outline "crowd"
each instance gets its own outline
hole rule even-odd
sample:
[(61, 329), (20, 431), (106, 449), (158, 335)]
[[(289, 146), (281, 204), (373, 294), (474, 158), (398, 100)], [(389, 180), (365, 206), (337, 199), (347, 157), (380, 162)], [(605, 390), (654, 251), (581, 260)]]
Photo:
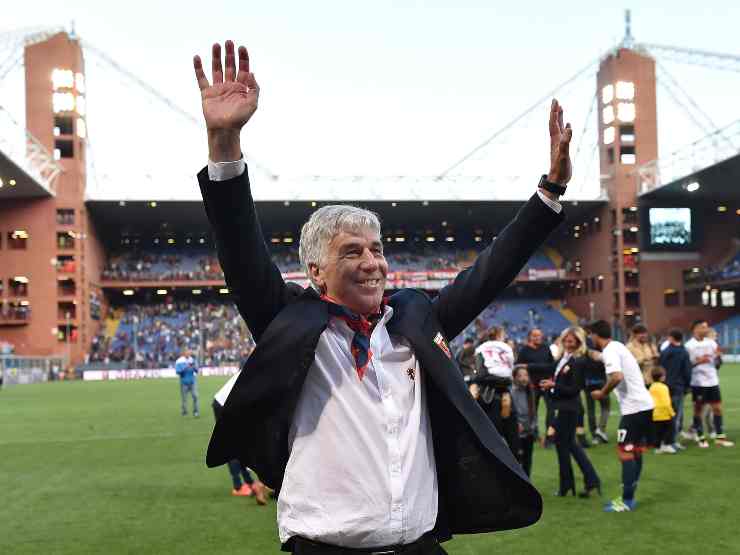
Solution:
[(195, 280), (223, 280), (223, 274), (215, 253), (186, 253), (177, 251), (167, 252), (144, 252), (138, 253), (133, 251), (116, 255), (110, 258), (101, 274), (102, 280), (149, 281)]
[[(148, 281), (190, 280), (202, 280), (223, 279), (223, 274), (215, 252), (204, 250), (180, 249), (162, 249), (149, 251), (129, 251), (116, 254), (110, 257), (102, 274), (103, 280)], [(445, 245), (432, 246), (427, 243), (418, 244), (408, 243), (401, 247), (390, 245), (386, 250), (386, 258), (395, 271), (405, 272), (420, 271), (451, 270), (459, 271), (470, 265), (476, 254), (476, 248), (449, 248)], [(271, 244), (272, 259), (283, 273), (298, 272), (302, 271), (297, 248), (292, 246)], [(530, 262), (530, 267), (543, 268), (555, 268), (554, 263), (542, 253), (537, 253)]]
[(131, 305), (112, 312), (109, 318), (120, 320), (115, 335), (109, 338), (104, 331), (94, 337), (87, 362), (117, 363), (124, 362), (128, 368), (159, 368), (173, 366), (182, 351), (189, 348), (198, 358), (200, 364), (204, 366), (237, 365), (249, 355), (254, 346), (251, 335), (233, 305), (217, 303), (199, 303), (180, 301), (174, 303), (151, 305)]
[(686, 283), (699, 283), (720, 281), (734, 279), (740, 277), (740, 251), (733, 257), (723, 265), (719, 266), (708, 266), (704, 268), (698, 268), (692, 271), (685, 272), (685, 279)]
[[(688, 341), (681, 330), (675, 329), (658, 342), (653, 341), (646, 327), (640, 324), (634, 326), (626, 346), (612, 339), (610, 326), (601, 320), (586, 327), (568, 326), (551, 344), (539, 328), (530, 328), (525, 343), (519, 344), (508, 338), (504, 327), (493, 326), (482, 337), (467, 336), (455, 356), (470, 391), (507, 442), (527, 473), (532, 471), (534, 444), (556, 448), (560, 471), (558, 497), (577, 493), (571, 460), (575, 461), (583, 476), (583, 489), (578, 496), (587, 498), (595, 491), (601, 492), (601, 479), (585, 451), (594, 445), (605, 444), (616, 439), (623, 480), (623, 495), (608, 503), (605, 510), (620, 512), (634, 510), (635, 491), (642, 472), (642, 454), (650, 447), (658, 454), (676, 454), (685, 449), (687, 440), (706, 450), (712, 441), (716, 446), (730, 447), (734, 445), (724, 434), (718, 371), (722, 364), (722, 351), (706, 321), (698, 320), (692, 324)], [(615, 437), (608, 432), (611, 405), (609, 393), (616, 392), (621, 414)], [(693, 418), (690, 426), (685, 427), (684, 400), (690, 393), (693, 405)], [(538, 414), (543, 403), (545, 408), (544, 429), (540, 429)]]

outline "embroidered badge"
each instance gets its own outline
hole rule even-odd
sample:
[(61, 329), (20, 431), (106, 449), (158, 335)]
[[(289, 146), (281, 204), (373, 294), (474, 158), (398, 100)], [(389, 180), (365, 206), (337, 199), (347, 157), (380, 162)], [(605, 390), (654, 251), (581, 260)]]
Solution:
[(414, 381), (415, 379), (415, 368), (412, 367), (407, 369), (407, 372), (406, 372), (410, 380)]
[(444, 352), (447, 357), (451, 359), (452, 355), (450, 350), (441, 332), (438, 332), (434, 339), (434, 341), (440, 349)]

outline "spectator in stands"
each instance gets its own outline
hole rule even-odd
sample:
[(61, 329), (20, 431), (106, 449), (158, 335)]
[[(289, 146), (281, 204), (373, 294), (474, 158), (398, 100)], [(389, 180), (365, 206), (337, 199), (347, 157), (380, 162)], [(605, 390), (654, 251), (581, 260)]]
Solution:
[[(236, 459), (232, 459), (228, 464), (233, 486), (232, 495), (237, 496), (255, 496), (258, 505), (266, 505), (267, 501), (267, 495), (266, 488), (262, 482), (258, 479), (253, 478), (250, 471)], [(228, 380), (217, 392), (214, 397), (212, 404), (215, 419), (218, 420), (223, 411), (223, 408), (236, 380), (238, 379), (239, 373), (237, 373)]]
[(649, 388), (654, 403), (653, 416), (653, 422), (654, 446), (657, 453), (675, 454), (678, 452), (673, 446), (673, 419), (676, 414), (672, 406), (669, 388), (665, 383), (666, 377), (666, 372), (661, 366), (655, 366), (652, 371), (652, 383)]
[(594, 490), (600, 491), (600, 479), (584, 450), (576, 440), (576, 430), (581, 403), (580, 398), (581, 385), (584, 365), (588, 363), (585, 333), (580, 327), (570, 327), (563, 331), (560, 337), (563, 352), (556, 366), (554, 377), (540, 381), (539, 386), (550, 395), (555, 412), (554, 423), (556, 432), (555, 439), (558, 458), (560, 481), (556, 496), (576, 495), (575, 482), (571, 461), (571, 457), (575, 460), (583, 475), (584, 481), (584, 489), (579, 496), (583, 498), (589, 497)]
[[(516, 365), (527, 370), (535, 393), (534, 404), (535, 422), (538, 422), (537, 416), (539, 411), (540, 399), (544, 399), (546, 410), (545, 427), (554, 433), (553, 422), (554, 411), (552, 409), (549, 396), (536, 385), (541, 381), (552, 377), (555, 369), (555, 362), (550, 349), (544, 342), (544, 333), (538, 328), (532, 328), (527, 335), (527, 343), (520, 348), (516, 361)], [(548, 434), (545, 441), (550, 443), (554, 435)]]
[(511, 392), (512, 400), (517, 421), (517, 430), (519, 437), (519, 448), (516, 456), (528, 476), (531, 476), (532, 460), (536, 429), (536, 417), (534, 409), (534, 394), (530, 382), (528, 371), (521, 366), (514, 369), (513, 378), (513, 384)]
[(175, 369), (180, 381), (181, 403), (181, 413), (184, 417), (188, 414), (187, 407), (187, 396), (189, 393), (192, 397), (193, 409), (193, 417), (199, 417), (198, 393), (196, 380), (196, 376), (198, 369), (192, 356), (192, 352), (187, 348), (178, 359), (175, 364)]
[(652, 381), (651, 370), (657, 364), (659, 355), (656, 345), (650, 339), (647, 328), (642, 324), (636, 324), (631, 331), (631, 336), (626, 346), (637, 361), (643, 374), (645, 382), (648, 386)]
[[(459, 276), (433, 300), (415, 290), (403, 289), (383, 301), (388, 272), (377, 216), (352, 206), (325, 206), (314, 212), (302, 228), (299, 253), (312, 288), (285, 283), (267, 250), (252, 197), (239, 137), (241, 129), (256, 110), (259, 91), (244, 47), (236, 54), (232, 41), (226, 41), (226, 71), (222, 65), (220, 44), (213, 47), (212, 84), (207, 80), (200, 57), (193, 58), (209, 138), (209, 164), (198, 175), (206, 212), (213, 228), (226, 281), (258, 345), (235, 386), (212, 435), (207, 456), (209, 467), (224, 464), (235, 456), (255, 469), (267, 483), (282, 484), (278, 505), (278, 529), (284, 549), (295, 553), (360, 551), (442, 554), (440, 544), (458, 531), (468, 533), (525, 526), (539, 520), (542, 500), (508, 449), (468, 395), (447, 343), (447, 337), (456, 337), (513, 279), (525, 261), (563, 220), (562, 207), (555, 201), (572, 175), (568, 150), (573, 130), (563, 124), (562, 109), (553, 100), (550, 117), (551, 174), (513, 220), (479, 256), (471, 270)], [(390, 436), (400, 438), (399, 449), (385, 449)], [(395, 526), (396, 504), (403, 508), (399, 526)]]
[(676, 450), (685, 448), (679, 443), (679, 436), (683, 429), (684, 403), (684, 398), (690, 389), (692, 367), (688, 352), (683, 345), (683, 333), (677, 329), (672, 329), (669, 333), (668, 339), (669, 345), (660, 353), (659, 364), (666, 372), (666, 383), (669, 389), (673, 409), (675, 413), (673, 432), (671, 444)]

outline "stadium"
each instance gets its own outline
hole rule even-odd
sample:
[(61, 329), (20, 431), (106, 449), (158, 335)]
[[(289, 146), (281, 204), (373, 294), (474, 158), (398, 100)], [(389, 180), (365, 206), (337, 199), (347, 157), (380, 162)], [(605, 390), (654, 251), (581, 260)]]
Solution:
[[(160, 194), (145, 183), (137, 188), (116, 187), (116, 175), (100, 188), (89, 155), (86, 57), (109, 60), (72, 31), (53, 28), (5, 33), (12, 46), (0, 69), (0, 77), (23, 67), (25, 114), (14, 114), (0, 103), (0, 349), (2, 452), (0, 467), (8, 482), (0, 519), (8, 528), (0, 542), (3, 553), (171, 552), (194, 553), (216, 548), (224, 552), (277, 553), (274, 500), (265, 507), (230, 497), (226, 471), (205, 468), (205, 451), (213, 424), (209, 413), (194, 422), (179, 415), (175, 362), (190, 350), (199, 365), (200, 401), (204, 414), (216, 391), (249, 359), (256, 343), (236, 308), (224, 278), (211, 226), (198, 193)], [(740, 385), (740, 191), (740, 121), (712, 129), (690, 145), (665, 156), (658, 156), (658, 77), (666, 59), (737, 71), (740, 57), (634, 42), (628, 25), (624, 40), (590, 65), (589, 131), (595, 147), (577, 150), (596, 158), (590, 177), (595, 193), (562, 200), (566, 219), (531, 258), (506, 290), (449, 344), (456, 355), (465, 339), (483, 342), (493, 326), (501, 326), (515, 346), (526, 344), (531, 329), (541, 329), (548, 345), (566, 328), (598, 320), (608, 321), (614, 338), (627, 344), (634, 326), (642, 324), (658, 344), (676, 327), (688, 333), (694, 320), (706, 320), (723, 352), (722, 380), (727, 436), (737, 438)], [(516, 181), (501, 189), (498, 178), (466, 169), (497, 141), (498, 132), (439, 175), (403, 177), (282, 177), (247, 157), (256, 207), (268, 248), (284, 279), (309, 287), (298, 253), (302, 224), (320, 207), (341, 202), (364, 207), (378, 214), (388, 265), (387, 293), (404, 288), (420, 289), (432, 298), (467, 268), (515, 216), (532, 191)], [(640, 514), (609, 520), (593, 499), (582, 502), (549, 498), (558, 485), (555, 453), (537, 446), (532, 480), (546, 499), (543, 520), (530, 529), (457, 537), (444, 547), (451, 553), (533, 552), (553, 542), (555, 553), (591, 553), (594, 549), (617, 554), (621, 536), (628, 533), (640, 554), (659, 551), (729, 553), (736, 549), (731, 491), (736, 479), (737, 454), (729, 448), (702, 452), (692, 446), (674, 457), (650, 457)], [(613, 444), (588, 446), (609, 496), (621, 483)], [(535, 111), (530, 110), (510, 123), (515, 127)], [(158, 102), (168, 102), (158, 91), (147, 92)], [(688, 531), (707, 529), (705, 541)]]

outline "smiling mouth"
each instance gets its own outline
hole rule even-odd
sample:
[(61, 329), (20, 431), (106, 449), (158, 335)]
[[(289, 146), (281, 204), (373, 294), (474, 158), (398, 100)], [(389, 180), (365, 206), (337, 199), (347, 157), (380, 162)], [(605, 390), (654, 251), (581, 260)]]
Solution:
[(381, 280), (379, 279), (370, 279), (359, 282), (359, 285), (369, 288), (373, 288), (377, 287), (381, 284)]

